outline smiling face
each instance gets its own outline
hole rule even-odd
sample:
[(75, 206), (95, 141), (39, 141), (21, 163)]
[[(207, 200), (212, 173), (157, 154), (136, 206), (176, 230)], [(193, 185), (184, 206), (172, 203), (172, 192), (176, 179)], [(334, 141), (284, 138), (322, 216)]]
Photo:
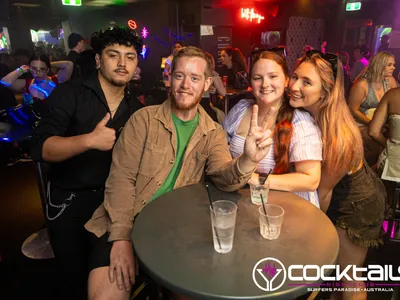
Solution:
[(389, 77), (392, 76), (395, 69), (395, 59), (393, 57), (389, 57), (388, 62), (383, 72), (383, 76), (385, 77)]
[(99, 72), (102, 77), (107, 81), (112, 84), (116, 86), (125, 86), (132, 78), (134, 74), (138, 62), (137, 53), (133, 46), (128, 47), (124, 45), (115, 44), (106, 47), (102, 52), (102, 56), (96, 55), (96, 63), (99, 67)]
[(311, 112), (314, 112), (316, 107), (321, 99), (324, 95), (321, 78), (317, 71), (316, 67), (312, 63), (308, 62), (302, 62), (297, 68), (291, 78), (289, 83), (290, 93), (290, 105), (295, 108), (299, 108), (301, 107)]
[(201, 101), (203, 93), (208, 89), (211, 83), (211, 77), (206, 78), (205, 74), (207, 66), (206, 60), (200, 57), (179, 57), (175, 59), (175, 64), (172, 75), (171, 88), (173, 100), (176, 108), (183, 111), (197, 108), (197, 104)]
[(253, 93), (256, 98), (258, 104), (270, 104), (278, 102), (276, 101), (281, 101), (284, 94), (285, 89), (288, 85), (288, 81), (282, 68), (278, 63), (271, 59), (266, 59), (260, 58), (254, 65), (252, 71), (252, 75), (251, 82)]

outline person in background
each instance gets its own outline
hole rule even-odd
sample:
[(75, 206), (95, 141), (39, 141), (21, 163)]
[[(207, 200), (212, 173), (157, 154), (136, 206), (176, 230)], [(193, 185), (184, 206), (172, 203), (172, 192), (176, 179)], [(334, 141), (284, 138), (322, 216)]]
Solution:
[(68, 52), (67, 60), (71, 61), (74, 65), (73, 69), (72, 78), (76, 78), (76, 77), (80, 76), (80, 72), (79, 68), (81, 57), (80, 55), (85, 49), (84, 39), (80, 34), (76, 33), (71, 33), (68, 37), (68, 47), (70, 50), (69, 54)]
[(379, 144), (374, 141), (368, 134), (368, 126), (371, 121), (375, 110), (383, 96), (389, 89), (397, 86), (397, 82), (392, 76), (395, 69), (395, 58), (390, 52), (378, 52), (371, 60), (368, 66), (362, 71), (350, 90), (349, 101), (348, 100), (349, 106), (354, 118), (359, 124), (359, 128), (362, 134), (364, 145), (364, 151), (367, 161), (370, 166), (375, 165), (382, 150)]
[(380, 52), (384, 51), (388, 51), (389, 49), (389, 35), (386, 34), (382, 36), (380, 40), (381, 42), (380, 46), (378, 50)]
[(16, 66), (27, 65), (29, 64), (30, 56), (31, 58), (31, 53), (29, 50), (20, 48), (22, 49), (17, 49), (13, 52), (12, 56), (13, 55), (15, 59), (15, 64)]
[(353, 52), (353, 56), (355, 60), (355, 62), (352, 68), (351, 75), (351, 80), (355, 82), (356, 79), (362, 71), (363, 70), (368, 66), (368, 58), (370, 55), (369, 49), (367, 45), (359, 45), (354, 48)]
[[(296, 108), (302, 108), (311, 113), (321, 130), (323, 145), (323, 160), (321, 181), (318, 190), (321, 209), (325, 211), (335, 225), (338, 233), (340, 246), (338, 260), (342, 272), (349, 265), (362, 267), (369, 248), (378, 246), (383, 243), (381, 234), (384, 217), (386, 192), (383, 184), (376, 174), (365, 162), (363, 156), (363, 143), (360, 133), (344, 98), (343, 87), (343, 69), (336, 55), (308, 52), (295, 70), (289, 84), (290, 94), (290, 105)], [(343, 299), (366, 299), (366, 292), (361, 287), (360, 291), (353, 291), (349, 290), (342, 293)], [(349, 274), (350, 279), (359, 286), (365, 284)], [(360, 271), (356, 273), (358, 277), (362, 276)], [(344, 276), (342, 281), (349, 282)]]
[(339, 51), (337, 54), (338, 58), (340, 61), (343, 67), (344, 81), (344, 93), (346, 101), (348, 101), (351, 87), (352, 82), (351, 79), (351, 69), (349, 64), (349, 60), (350, 58), (348, 53), (344, 51)]
[(200, 182), (205, 174), (209, 175), (218, 188), (227, 191), (234, 191), (246, 184), (261, 159), (268, 153), (271, 143), (269, 125), (276, 112), (273, 108), (258, 119), (258, 107), (254, 105), (250, 130), (246, 139), (243, 155), (233, 160), (230, 154), (225, 133), (221, 126), (213, 121), (199, 104), (203, 94), (212, 83), (212, 71), (211, 62), (202, 50), (189, 46), (179, 51), (172, 63), (171, 97), (161, 105), (146, 107), (136, 112), (129, 120), (115, 146), (110, 174), (107, 180), (104, 203), (97, 209), (92, 218), (85, 226), (97, 241), (93, 249), (95, 255), (104, 260), (89, 274), (89, 299), (129, 299), (131, 287), (135, 281), (135, 262), (131, 237), (134, 218), (150, 201), (174, 189)]
[(245, 139), (250, 126), (250, 119), (253, 105), (258, 105), (260, 117), (273, 106), (278, 113), (270, 129), (273, 133), (273, 143), (269, 152), (259, 163), (256, 171), (253, 175), (251, 182), (257, 182), (259, 173), (268, 173), (273, 170), (272, 174), (268, 177), (270, 188), (276, 190), (282, 190), (292, 192), (302, 197), (319, 208), (317, 189), (320, 180), (322, 155), (322, 144), (320, 131), (313, 118), (309, 113), (302, 110), (294, 109), (290, 106), (288, 96), (286, 91), (289, 79), (289, 72), (285, 59), (276, 52), (264, 51), (255, 58), (251, 72), (251, 86), (255, 100), (243, 99), (236, 105), (232, 109), (224, 120), (223, 126), (227, 133), (230, 150), (233, 158), (239, 157), (243, 152)]
[(61, 61), (68, 60), (64, 50), (59, 46), (57, 45), (52, 45), (51, 47), (51, 51), (50, 60), (51, 62), (56, 61)]
[[(50, 62), (50, 61), (47, 55), (34, 53), (31, 57), (28, 65), (22, 65), (2, 78), (1, 83), (16, 93), (24, 93), (24, 103), (32, 104), (45, 99), (49, 96), (58, 83), (62, 83), (69, 80), (72, 72), (73, 66), (72, 62), (66, 61)], [(29, 72), (33, 75), (33, 79), (18, 79), (22, 75)], [(49, 78), (48, 74), (51, 68), (57, 69), (59, 71), (54, 75)]]
[(313, 47), (309, 45), (305, 45), (302, 49), (302, 51), (299, 58), (296, 61), (295, 68), (297, 67), (308, 51), (314, 50), (314, 48)]
[(211, 53), (205, 52), (205, 53), (211, 62), (212, 66), (212, 82), (208, 90), (203, 93), (202, 99), (200, 103), (201, 105), (206, 111), (213, 120), (221, 124), (224, 117), (224, 113), (217, 108), (212, 106), (211, 101), (211, 96), (219, 97), (217, 96), (220, 95), (224, 97), (226, 93), (226, 89), (219, 75), (215, 70), (215, 60)]
[(165, 62), (165, 67), (163, 73), (163, 80), (164, 84), (167, 89), (168, 95), (171, 83), (171, 69), (172, 63), (174, 56), (176, 56), (180, 49), (181, 49), (184, 47), (184, 43), (182, 41), (178, 41), (174, 43), (174, 45), (173, 52), (168, 57)]
[(110, 170), (112, 151), (115, 142), (129, 117), (139, 108), (137, 100), (131, 97), (126, 87), (132, 77), (138, 62), (138, 54), (142, 47), (140, 38), (130, 29), (119, 27), (113, 27), (93, 33), (90, 44), (96, 53), (95, 59), (98, 71), (86, 78), (81, 77), (59, 86), (49, 97), (47, 110), (35, 131), (32, 138), (32, 156), (34, 160), (49, 163), (47, 211), (46, 218), (50, 241), (55, 255), (57, 269), (59, 273), (57, 294), (53, 299), (72, 299), (76, 300), (87, 299), (87, 287), (88, 269), (96, 263), (97, 254), (89, 255), (90, 237), (83, 226), (89, 220), (96, 208), (103, 202), (105, 182)]
[(80, 58), (77, 62), (78, 66), (79, 66), (80, 74), (83, 77), (88, 77), (92, 75), (97, 72), (96, 66), (96, 62), (95, 58), (96, 54), (94, 50), (93, 49), (89, 49), (80, 53)]
[[(392, 89), (385, 94), (380, 102), (370, 123), (369, 124), (369, 135), (384, 148), (378, 160), (377, 169), (382, 179), (384, 179), (387, 186), (388, 196), (388, 205), (391, 206), (393, 199), (393, 192), (395, 189), (396, 184), (400, 182), (400, 100), (400, 87)], [(389, 134), (385, 136), (383, 130), (386, 125), (388, 124)]]
[[(17, 104), (16, 98), (14, 92), (3, 85), (0, 85), (0, 110), (8, 109), (17, 106), (18, 102)], [(5, 63), (0, 63), (0, 78), (4, 77), (6, 75), (11, 71), (8, 65), (4, 64)]]
[(390, 52), (378, 52), (371, 60), (369, 64), (360, 74), (350, 91), (349, 104), (350, 109), (356, 121), (363, 125), (368, 125), (373, 115), (370, 109), (375, 109), (385, 93), (390, 89), (397, 86), (397, 82), (392, 76), (395, 69), (395, 57)]
[[(14, 69), (17, 65), (16, 66), (16, 61), (14, 57), (12, 55), (5, 53), (0, 53), (0, 62), (1, 64), (5, 64), (10, 70)], [(3, 74), (2, 78), (4, 76)]]
[(228, 77), (228, 86), (234, 87), (237, 73), (242, 72), (247, 72), (247, 66), (243, 55), (238, 48), (227, 47), (221, 51), (221, 61), (222, 67), (217, 71), (221, 77), (226, 76)]

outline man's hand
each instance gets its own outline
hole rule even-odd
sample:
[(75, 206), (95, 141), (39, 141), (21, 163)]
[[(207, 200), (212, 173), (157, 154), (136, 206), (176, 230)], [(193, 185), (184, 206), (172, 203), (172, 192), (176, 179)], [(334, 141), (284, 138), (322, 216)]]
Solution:
[(107, 151), (112, 149), (114, 145), (116, 138), (116, 133), (114, 129), (106, 127), (107, 124), (110, 119), (110, 113), (107, 113), (105, 117), (97, 124), (95, 128), (89, 135), (89, 144), (91, 149), (96, 149), (102, 151)]
[(135, 273), (137, 273), (135, 269), (135, 262), (132, 245), (131, 241), (123, 240), (118, 241), (115, 241), (114, 240), (110, 255), (109, 279), (112, 283), (117, 279), (117, 285), (120, 290), (126, 289), (126, 291), (130, 291), (131, 288), (135, 282)]
[(272, 133), (270, 129), (276, 120), (276, 111), (275, 107), (271, 107), (264, 117), (261, 126), (258, 125), (258, 106), (254, 104), (251, 118), (251, 122), (249, 130), (248, 135), (245, 142), (244, 149), (243, 161), (249, 161), (253, 163), (258, 164), (268, 153), (270, 149), (272, 142)]

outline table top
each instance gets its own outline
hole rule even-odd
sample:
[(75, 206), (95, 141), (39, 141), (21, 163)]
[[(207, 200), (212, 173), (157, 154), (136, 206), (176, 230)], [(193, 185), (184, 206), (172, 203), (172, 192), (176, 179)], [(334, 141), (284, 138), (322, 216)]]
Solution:
[[(299, 284), (310, 284), (322, 281), (311, 281), (293, 282), (288, 279), (276, 277), (276, 283), (280, 279), (284, 284), (276, 291), (265, 291), (257, 287), (253, 278), (256, 264), (261, 260), (267, 258), (276, 258), (287, 268), (291, 265), (304, 265), (309, 264), (321, 266), (335, 264), (339, 247), (338, 237), (334, 226), (324, 213), (307, 201), (291, 193), (273, 191), (269, 193), (268, 203), (277, 204), (284, 208), (285, 215), (280, 236), (277, 240), (265, 240), (259, 233), (258, 206), (251, 203), (248, 188), (234, 193), (225, 193), (211, 186), (210, 190), (213, 201), (225, 199), (238, 203), (238, 208), (234, 240), (232, 251), (226, 254), (219, 254), (214, 249), (213, 244), (208, 197), (204, 184), (196, 184), (177, 189), (158, 198), (148, 204), (135, 219), (132, 237), (134, 249), (142, 267), (155, 281), (177, 293), (183, 294), (197, 299), (291, 299), (306, 293), (307, 286)], [(292, 274), (296, 276), (302, 275), (299, 270)], [(262, 283), (258, 276), (255, 281)], [(278, 276), (283, 277), (284, 271)], [(313, 273), (307, 272), (307, 276)]]

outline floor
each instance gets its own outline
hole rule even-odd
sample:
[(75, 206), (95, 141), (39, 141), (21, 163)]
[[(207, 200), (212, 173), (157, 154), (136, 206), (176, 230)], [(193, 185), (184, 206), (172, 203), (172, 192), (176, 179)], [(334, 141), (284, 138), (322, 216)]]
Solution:
[[(36, 260), (26, 258), (21, 252), (21, 246), (26, 238), (36, 231), (42, 228), (44, 223), (43, 214), (36, 181), (35, 169), (33, 163), (25, 163), (7, 167), (0, 164), (0, 208), (0, 299), (10, 300), (35, 299), (52, 299), (51, 294), (52, 289), (57, 289), (57, 279), (54, 275), (54, 259)], [(400, 243), (391, 243), (385, 245), (377, 250), (373, 250), (369, 252), (366, 264), (393, 264), (398, 266), (400, 261)], [(384, 300), (391, 299), (391, 293), (386, 292), (376, 292), (368, 294), (368, 299)], [(328, 299), (330, 294), (321, 292), (313, 299)], [(311, 295), (307, 295), (304, 299), (306, 299)]]

